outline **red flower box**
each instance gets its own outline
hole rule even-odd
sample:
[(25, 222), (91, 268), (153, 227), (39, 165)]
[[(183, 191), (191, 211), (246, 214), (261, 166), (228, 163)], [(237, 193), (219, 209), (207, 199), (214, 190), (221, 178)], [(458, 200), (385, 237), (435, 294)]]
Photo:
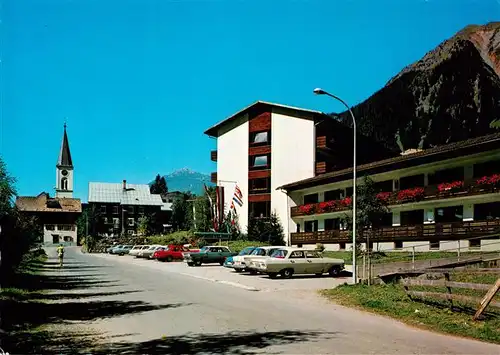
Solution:
[(403, 201), (414, 200), (412, 201), (420, 200), (424, 195), (424, 188), (417, 187), (419, 188), (414, 188), (402, 190), (398, 192), (397, 197), (398, 201)]
[(339, 201), (340, 206), (344, 207), (348, 207), (351, 206), (352, 202), (352, 198), (351, 197), (347, 197)]
[(377, 199), (381, 200), (382, 201), (387, 202), (391, 196), (392, 194), (392, 192), (381, 192), (376, 195)]
[(447, 183), (443, 183), (438, 185), (438, 188), (439, 192), (455, 191), (458, 190), (462, 189), (464, 185), (464, 182), (462, 181), (453, 181), (455, 182)]
[(476, 181), (476, 184), (479, 185), (493, 185), (495, 186), (500, 184), (500, 174), (493, 174), (495, 175), (488, 176), (484, 176)]
[(300, 206), (299, 207), (299, 211), (304, 214), (313, 214), (315, 211), (315, 205), (313, 204), (308, 204)]

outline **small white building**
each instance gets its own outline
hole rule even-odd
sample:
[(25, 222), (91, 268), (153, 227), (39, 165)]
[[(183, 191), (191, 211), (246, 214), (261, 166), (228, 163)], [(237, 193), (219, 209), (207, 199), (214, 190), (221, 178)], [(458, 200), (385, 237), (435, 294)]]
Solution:
[(44, 191), (37, 196), (19, 196), (16, 200), (16, 206), (20, 212), (28, 215), (37, 217), (43, 229), (43, 243), (46, 245), (55, 245), (59, 244), (70, 245), (77, 245), (77, 227), (76, 222), (82, 211), (81, 200), (73, 198), (74, 175), (74, 170), (65, 123), (64, 130), (63, 139), (56, 167), (56, 194), (55, 198), (51, 198), (49, 194)]

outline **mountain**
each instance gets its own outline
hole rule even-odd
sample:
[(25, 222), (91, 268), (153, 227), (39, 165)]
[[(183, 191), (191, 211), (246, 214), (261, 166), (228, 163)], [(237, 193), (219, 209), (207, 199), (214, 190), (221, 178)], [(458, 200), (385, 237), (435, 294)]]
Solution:
[(204, 193), (204, 188), (203, 184), (206, 184), (208, 186), (214, 186), (214, 184), (210, 182), (210, 175), (196, 172), (187, 168), (182, 168), (164, 176), (167, 182), (168, 190), (171, 191), (178, 191), (187, 192), (189, 191), (198, 195)]
[[(423, 58), (405, 68), (388, 82), (385, 86), (366, 100), (352, 108), (360, 132), (373, 138), (395, 152), (400, 152), (413, 148), (422, 149), (497, 132), (489, 126), (492, 121), (500, 118), (500, 21), (483, 25), (470, 25), (426, 54)], [(340, 114), (332, 114), (347, 125), (351, 125), (351, 117), (347, 111)]]

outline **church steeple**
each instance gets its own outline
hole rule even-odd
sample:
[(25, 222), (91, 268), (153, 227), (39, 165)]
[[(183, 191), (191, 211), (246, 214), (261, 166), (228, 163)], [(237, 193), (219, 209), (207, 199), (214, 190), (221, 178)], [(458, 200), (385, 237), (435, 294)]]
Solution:
[(58, 161), (56, 165), (56, 197), (61, 198), (72, 198), (73, 194), (73, 169), (74, 169), (70, 151), (69, 146), (69, 141), (67, 136), (66, 127), (66, 123), (64, 123), (64, 132), (63, 139), (59, 155)]
[(72, 169), (73, 165), (71, 155), (69, 147), (69, 143), (66, 130), (66, 123), (64, 123), (64, 132), (63, 139), (59, 155), (57, 166), (60, 167), (71, 167)]

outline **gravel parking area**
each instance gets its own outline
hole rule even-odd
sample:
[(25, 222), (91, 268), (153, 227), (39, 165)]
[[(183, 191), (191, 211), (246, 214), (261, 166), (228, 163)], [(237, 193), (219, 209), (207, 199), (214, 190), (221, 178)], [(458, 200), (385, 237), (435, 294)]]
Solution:
[(266, 275), (251, 275), (247, 273), (236, 273), (231, 269), (223, 267), (217, 264), (208, 264), (197, 267), (189, 267), (183, 262), (158, 262), (154, 260), (150, 260), (140, 259), (129, 256), (121, 256), (101, 254), (94, 254), (104, 258), (109, 258), (118, 260), (124, 263), (137, 265), (139, 267), (143, 267), (155, 269), (210, 281), (222, 283), (250, 290), (267, 292), (272, 291), (303, 290), (308, 290), (310, 291), (322, 289), (333, 288), (341, 284), (352, 282), (351, 281), (350, 273), (346, 273), (336, 278), (332, 278), (325, 274), (322, 278), (314, 275), (297, 275), (290, 279), (271, 279)]

